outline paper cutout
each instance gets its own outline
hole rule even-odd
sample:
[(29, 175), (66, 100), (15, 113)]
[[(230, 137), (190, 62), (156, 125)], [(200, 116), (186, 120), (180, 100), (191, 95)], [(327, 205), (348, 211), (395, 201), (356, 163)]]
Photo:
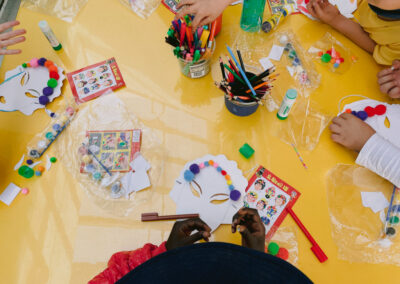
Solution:
[(283, 53), (284, 51), (284, 47), (277, 45), (274, 44), (271, 49), (270, 54), (269, 52), (268, 58), (276, 61), (280, 61)]
[[(177, 207), (176, 214), (183, 214), (198, 213), (201, 219), (208, 224), (213, 231), (221, 224), (231, 224), (233, 215), (242, 207), (244, 191), (247, 185), (247, 181), (244, 177), (241, 170), (238, 169), (236, 162), (228, 160), (224, 155), (214, 156), (210, 155), (205, 156), (189, 162), (185, 165), (176, 181), (174, 186), (170, 193), (170, 196), (176, 204)], [(210, 166), (202, 169), (195, 177), (193, 181), (189, 183), (184, 178), (184, 172), (189, 168), (191, 164), (195, 163), (199, 164), (208, 160), (212, 160), (216, 163), (230, 175), (233, 184), (236, 190), (240, 191), (242, 195), (238, 201), (234, 202), (229, 197), (229, 190), (225, 178), (215, 168)]]
[(147, 188), (151, 186), (150, 180), (146, 171), (150, 170), (151, 166), (140, 153), (137, 153), (134, 160), (129, 164), (134, 172), (130, 171), (121, 179), (121, 184), (123, 189), (125, 193), (125, 197), (129, 200), (129, 195), (133, 192), (137, 192)]
[(18, 194), (20, 191), (22, 189), (13, 183), (10, 183), (7, 187), (0, 195), (0, 201), (1, 201), (7, 205), (9, 206)]
[(370, 208), (374, 213), (376, 213), (382, 210), (389, 206), (389, 203), (385, 196), (384, 196), (382, 192), (361, 192), (362, 203), (364, 207)]
[[(392, 104), (392, 105), (374, 100), (369, 99), (365, 99), (344, 106), (343, 110), (350, 109), (355, 111), (359, 111), (363, 110), (368, 106), (375, 107), (381, 104), (385, 105), (387, 109), (385, 115), (376, 115), (368, 118), (364, 121), (368, 124), (381, 136), (386, 139), (394, 145), (400, 148), (400, 105), (396, 104)], [(386, 116), (390, 123), (389, 129), (385, 124)]]
[(300, 193), (295, 189), (261, 166), (260, 166), (256, 172), (251, 178), (248, 183), (248, 187), (246, 189), (246, 195), (244, 201), (244, 206), (257, 209), (262, 221), (263, 221), (266, 231), (266, 240), (270, 239), (276, 231), (286, 216), (287, 214), (286, 208), (291, 208), (300, 196)]
[(272, 68), (274, 65), (270, 60), (268, 57), (264, 57), (266, 58), (261, 58), (259, 61), (265, 71), (266, 70)]
[[(328, 0), (329, 4), (336, 5), (340, 13), (344, 16), (348, 18), (354, 18), (353, 13), (357, 8), (357, 1), (353, 0)], [(306, 6), (307, 6), (308, 1), (306, 0), (297, 0), (297, 7), (300, 12), (305, 15), (309, 18), (313, 20), (316, 20), (310, 13)]]
[(21, 166), (24, 161), (25, 155), (24, 153), (21, 158), (17, 164), (15, 165), (14, 170), (18, 170)]
[(52, 165), (51, 160), (50, 162), (50, 158), (46, 153), (46, 171), (49, 171)]
[[(37, 109), (45, 108), (45, 106), (39, 103), (39, 98), (42, 94), (43, 88), (47, 86), (47, 82), (49, 79), (49, 73), (48, 69), (44, 67), (30, 68), (25, 68), (19, 66), (14, 69), (6, 72), (4, 82), (0, 84), (0, 111), (8, 112), (19, 111), (26, 115), (30, 115)], [(63, 69), (57, 65), (60, 77), (58, 81), (58, 84), (52, 95), (48, 96), (50, 103), (57, 97), (61, 95), (61, 90), (65, 77), (63, 73)]]

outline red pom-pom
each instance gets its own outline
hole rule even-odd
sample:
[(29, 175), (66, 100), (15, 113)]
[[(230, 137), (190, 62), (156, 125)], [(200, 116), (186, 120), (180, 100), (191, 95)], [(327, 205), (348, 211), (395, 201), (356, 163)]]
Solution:
[(368, 115), (368, 117), (371, 117), (375, 115), (376, 114), (375, 109), (369, 106), (367, 106), (364, 110)]
[(386, 113), (386, 106), (382, 104), (378, 105), (375, 108), (375, 113), (378, 115), (382, 115)]
[(330, 55), (332, 55), (332, 50), (327, 50), (326, 53)]
[(288, 260), (289, 256), (289, 253), (287, 249), (280, 247), (282, 248), (279, 248), (278, 254), (276, 256), (284, 260)]
[(344, 62), (344, 58), (340, 57), (339, 59), (341, 64), (342, 63)]
[(319, 51), (318, 54), (319, 58), (320, 57), (324, 54), (322, 51)]
[(353, 111), (351, 109), (347, 109), (346, 108), (345, 113), (351, 113)]
[(227, 173), (226, 171), (222, 170), (221, 173), (224, 177)]
[(51, 78), (55, 78), (53, 79), (58, 80), (60, 77), (58, 73), (59, 72), (51, 71), (50, 70), (49, 77)]

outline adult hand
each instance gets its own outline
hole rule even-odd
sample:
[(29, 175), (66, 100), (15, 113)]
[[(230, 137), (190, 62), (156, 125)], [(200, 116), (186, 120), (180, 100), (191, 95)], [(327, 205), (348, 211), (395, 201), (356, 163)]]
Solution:
[[(166, 249), (169, 250), (180, 247), (186, 246), (194, 243), (202, 239), (208, 242), (211, 235), (211, 228), (204, 222), (199, 218), (193, 218), (187, 220), (175, 222), (169, 237), (166, 243)], [(195, 230), (199, 231), (193, 234), (192, 234)]]
[(216, 18), (220, 16), (224, 10), (232, 1), (230, 0), (181, 0), (177, 6), (178, 9), (182, 9), (176, 14), (176, 19), (182, 18), (186, 15), (194, 15), (195, 17), (192, 23), (192, 29), (194, 30), (202, 26), (213, 22)]
[(377, 74), (378, 80), (378, 84), (379, 82), (381, 92), (389, 95), (389, 97), (394, 98), (400, 98), (400, 61), (398, 60), (394, 60), (391, 68), (388, 68), (381, 71)]
[(20, 24), (19, 21), (12, 21), (1, 24), (0, 25), (0, 55), (18, 54), (21, 53), (21, 49), (3, 49), (6, 47), (25, 41), (25, 37), (20, 35), (26, 34), (26, 30), (24, 29), (20, 29), (12, 31), (6, 32), (5, 31), (10, 28), (11, 28)]
[(327, 0), (310, 0), (308, 4), (307, 3), (307, 8), (312, 16), (329, 25), (330, 25), (334, 22), (337, 17), (341, 15), (339, 11), (336, 6), (331, 5)]
[(257, 209), (247, 208), (241, 208), (233, 217), (231, 228), (233, 233), (235, 233), (237, 229), (237, 225), (239, 227), (238, 231), (242, 234), (242, 246), (265, 252), (265, 228), (259, 215)]

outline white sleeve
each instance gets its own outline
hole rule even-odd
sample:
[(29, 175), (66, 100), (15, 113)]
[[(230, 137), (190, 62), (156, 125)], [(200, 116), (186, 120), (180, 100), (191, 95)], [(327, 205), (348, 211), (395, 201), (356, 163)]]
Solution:
[(375, 133), (366, 143), (360, 152), (357, 158), (356, 162), (357, 164), (365, 167), (393, 183), (396, 187), (400, 187), (400, 148), (395, 146), (387, 140)]

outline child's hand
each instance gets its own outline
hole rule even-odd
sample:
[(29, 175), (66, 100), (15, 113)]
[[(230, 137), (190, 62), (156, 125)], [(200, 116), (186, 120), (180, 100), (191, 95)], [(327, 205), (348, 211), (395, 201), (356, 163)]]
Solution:
[(15, 30), (13, 31), (5, 32), (6, 30), (15, 26), (19, 25), (19, 21), (9, 21), (11, 22), (6, 22), (2, 24), (0, 24), (0, 55), (14, 54), (18, 54), (22, 51), (18, 49), (3, 49), (6, 47), (25, 41), (25, 37), (20, 35), (26, 34), (25, 33), (27, 32), (23, 29)]
[(331, 25), (334, 21), (340, 14), (340, 13), (336, 6), (331, 5), (327, 0), (310, 0), (308, 4), (307, 3), (307, 8), (312, 16), (329, 25)]
[(389, 97), (394, 98), (400, 98), (400, 62), (399, 60), (395, 60), (394, 62), (393, 60), (392, 68), (388, 68), (381, 71), (377, 74), (381, 92), (389, 95)]
[(177, 6), (177, 8), (182, 10), (177, 13), (175, 18), (181, 18), (188, 14), (189, 15), (194, 15), (195, 17), (192, 23), (193, 30), (199, 27), (213, 22), (216, 18), (220, 16), (226, 7), (230, 4), (231, 0), (181, 0)]
[(375, 132), (375, 130), (365, 122), (353, 115), (348, 113), (344, 113), (339, 116), (333, 119), (331, 124), (329, 128), (332, 132), (331, 137), (333, 141), (342, 145), (349, 149), (359, 152), (363, 147), (368, 140)]

